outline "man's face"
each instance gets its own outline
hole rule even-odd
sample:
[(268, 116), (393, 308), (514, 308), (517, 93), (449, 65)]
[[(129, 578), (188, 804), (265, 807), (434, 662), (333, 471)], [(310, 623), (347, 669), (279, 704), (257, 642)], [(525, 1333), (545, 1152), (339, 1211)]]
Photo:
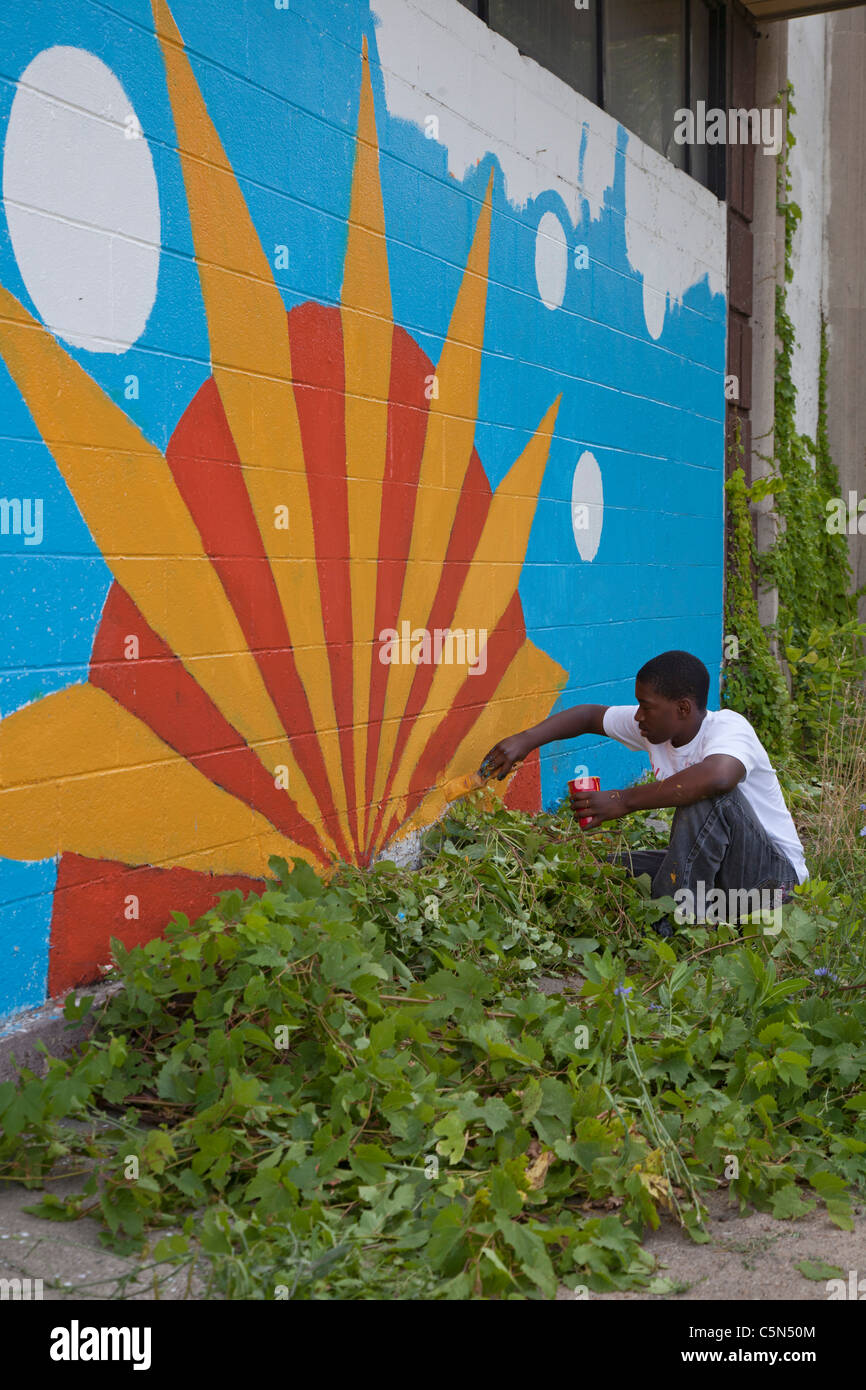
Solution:
[(642, 735), (652, 744), (660, 744), (681, 734), (692, 713), (693, 701), (687, 697), (677, 700), (668, 700), (651, 686), (638, 681), (635, 685), (635, 697), (638, 706), (635, 716), (636, 723)]

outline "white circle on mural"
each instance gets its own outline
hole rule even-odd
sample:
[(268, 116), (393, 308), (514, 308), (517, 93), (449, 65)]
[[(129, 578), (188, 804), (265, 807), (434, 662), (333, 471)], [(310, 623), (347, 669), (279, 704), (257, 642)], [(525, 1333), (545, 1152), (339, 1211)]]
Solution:
[(12, 246), (22, 278), (41, 318), (54, 334), (71, 344), (94, 352), (123, 353), (143, 332), (155, 299), (160, 254), (160, 212), (157, 186), (150, 150), (137, 117), (116, 75), (99, 59), (80, 47), (54, 46), (39, 53), (20, 76), (11, 108), (3, 155), (3, 197)]
[(540, 297), (547, 308), (552, 310), (561, 307), (565, 293), (568, 263), (568, 244), (565, 231), (559, 218), (553, 212), (545, 212), (540, 220), (537, 228), (535, 251), (535, 276)]
[(604, 507), (602, 476), (598, 463), (591, 451), (583, 451), (575, 469), (572, 487), (572, 525), (577, 548), (582, 560), (592, 562), (598, 550), (603, 525)]

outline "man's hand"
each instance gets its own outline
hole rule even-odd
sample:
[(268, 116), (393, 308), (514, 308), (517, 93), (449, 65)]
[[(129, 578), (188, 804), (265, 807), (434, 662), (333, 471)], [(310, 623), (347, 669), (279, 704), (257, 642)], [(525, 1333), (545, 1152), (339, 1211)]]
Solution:
[(606, 821), (619, 818), (628, 813), (623, 792), (619, 790), (607, 791), (584, 789), (570, 792), (570, 800), (572, 811), (577, 819), (592, 817), (587, 825), (579, 827), (583, 830), (594, 829)]
[(488, 777), (498, 773), (497, 780), (503, 780), (510, 772), (513, 766), (523, 760), (536, 745), (525, 731), (508, 737), (497, 743), (484, 757), (480, 770), (483, 776)]
[(603, 721), (607, 706), (602, 705), (579, 705), (550, 716), (534, 727), (504, 738), (485, 755), (479, 770), (485, 779), (497, 773), (498, 781), (508, 776), (514, 765), (520, 762), (538, 747), (556, 740), (576, 738), (589, 733), (604, 735)]

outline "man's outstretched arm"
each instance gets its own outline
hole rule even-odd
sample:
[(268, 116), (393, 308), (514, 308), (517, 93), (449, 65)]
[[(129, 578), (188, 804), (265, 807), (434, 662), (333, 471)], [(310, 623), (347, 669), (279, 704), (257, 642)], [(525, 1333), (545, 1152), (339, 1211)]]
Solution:
[(746, 767), (734, 756), (721, 754), (711, 754), (701, 762), (658, 782), (642, 784), (619, 790), (571, 792), (570, 799), (575, 816), (593, 818), (582, 828), (591, 830), (606, 821), (640, 810), (684, 806), (732, 790), (746, 775)]
[(592, 704), (584, 704), (567, 709), (549, 717), (535, 726), (501, 740), (485, 755), (482, 765), (487, 775), (498, 774), (498, 780), (502, 780), (511, 770), (514, 765), (522, 760), (537, 747), (550, 742), (577, 737), (587, 733), (604, 734), (603, 718), (608, 706)]

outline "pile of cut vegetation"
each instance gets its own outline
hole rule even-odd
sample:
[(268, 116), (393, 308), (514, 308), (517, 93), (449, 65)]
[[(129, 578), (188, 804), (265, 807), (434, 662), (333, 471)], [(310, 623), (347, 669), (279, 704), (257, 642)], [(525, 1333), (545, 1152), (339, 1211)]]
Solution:
[[(272, 862), (275, 881), (260, 897), (231, 893), (193, 926), (178, 914), (162, 938), (130, 951), (115, 943), (117, 992), (79, 1053), (0, 1087), (0, 1178), (38, 1187), (71, 1164), (89, 1173), (79, 1194), (63, 1199), (48, 1191), (33, 1210), (62, 1221), (95, 1214), (111, 1248), (205, 1268), (210, 1292), (230, 1298), (551, 1298), (558, 1287), (665, 1289), (640, 1241), (666, 1210), (704, 1240), (701, 1195), (720, 1187), (781, 1217), (794, 1218), (821, 1203), (838, 1226), (851, 1227), (851, 1200), (866, 1174), (866, 1011), (856, 945), (863, 925), (850, 897), (842, 904), (820, 880), (799, 890), (774, 935), (760, 924), (682, 929), (664, 940), (651, 927), (666, 907), (606, 859), (623, 834), (576, 835), (569, 811), (530, 817), (469, 799), (427, 835), (421, 870), (341, 868), (327, 884), (307, 866)], [(627, 837), (647, 843), (647, 826), (635, 816)], [(78, 1020), (90, 1003), (69, 999), (66, 1016)]]

